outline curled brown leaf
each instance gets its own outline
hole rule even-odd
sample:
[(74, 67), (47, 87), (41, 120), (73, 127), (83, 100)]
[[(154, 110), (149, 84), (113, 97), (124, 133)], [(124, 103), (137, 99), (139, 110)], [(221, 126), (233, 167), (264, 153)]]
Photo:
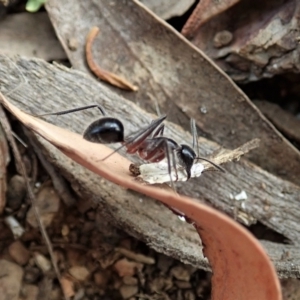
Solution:
[(93, 27), (87, 36), (86, 43), (86, 57), (87, 63), (91, 71), (100, 79), (120, 88), (133, 91), (137, 91), (138, 87), (132, 84), (125, 79), (115, 74), (105, 70), (100, 67), (94, 60), (92, 52), (92, 47), (93, 43), (99, 32), (100, 31), (98, 27)]

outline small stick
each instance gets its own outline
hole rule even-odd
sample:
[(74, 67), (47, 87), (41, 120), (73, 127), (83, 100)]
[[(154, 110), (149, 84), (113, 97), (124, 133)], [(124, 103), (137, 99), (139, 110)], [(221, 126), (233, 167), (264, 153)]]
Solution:
[(125, 79), (117, 75), (103, 69), (98, 65), (96, 63), (94, 60), (92, 52), (92, 47), (93, 43), (99, 32), (100, 31), (98, 27), (93, 27), (87, 36), (86, 43), (86, 57), (87, 63), (91, 71), (100, 79), (120, 88), (127, 90), (136, 91), (138, 90), (138, 87), (132, 84)]
[[(257, 138), (252, 140), (233, 150), (227, 150), (223, 151), (216, 156), (211, 158), (215, 164), (220, 165), (224, 163), (229, 162), (233, 160), (239, 160), (239, 158), (247, 153), (252, 150), (258, 147), (259, 145), (260, 140)], [(204, 170), (210, 169), (211, 167), (212, 166), (205, 162), (203, 162), (204, 168)]]

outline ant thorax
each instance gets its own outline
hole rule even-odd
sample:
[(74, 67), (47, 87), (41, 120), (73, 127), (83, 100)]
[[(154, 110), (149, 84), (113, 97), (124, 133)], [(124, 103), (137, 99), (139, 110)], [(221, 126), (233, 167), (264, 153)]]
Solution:
[[(145, 164), (139, 166), (139, 171), (140, 175), (138, 177), (144, 181), (150, 184), (158, 184), (170, 182), (171, 177), (174, 182), (179, 181), (187, 181), (187, 175), (185, 167), (180, 164), (176, 164), (176, 165), (177, 173), (172, 166), (171, 170), (171, 174), (169, 174), (169, 164), (167, 158), (157, 163), (153, 163)], [(191, 169), (191, 177), (200, 177), (204, 169), (204, 165), (200, 163), (194, 163)], [(176, 173), (178, 174), (176, 178)]]

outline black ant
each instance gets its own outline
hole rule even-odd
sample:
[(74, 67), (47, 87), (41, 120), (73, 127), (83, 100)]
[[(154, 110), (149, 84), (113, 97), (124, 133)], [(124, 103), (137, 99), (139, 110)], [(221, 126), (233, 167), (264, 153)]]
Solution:
[[(170, 167), (171, 163), (170, 158), (170, 153), (172, 157), (172, 165), (175, 171), (176, 180), (177, 182), (178, 177), (176, 165), (176, 160), (174, 155), (175, 153), (179, 165), (183, 166), (186, 172), (188, 181), (191, 177), (191, 171), (192, 167), (196, 160), (203, 160), (208, 162), (221, 171), (226, 172), (223, 168), (209, 160), (205, 158), (199, 156), (198, 138), (197, 133), (195, 121), (194, 119), (191, 119), (191, 130), (193, 137), (193, 148), (185, 144), (180, 144), (176, 143), (173, 139), (162, 136), (155, 136), (151, 138), (146, 139), (143, 144), (143, 147), (139, 148), (138, 153), (140, 157), (147, 161), (152, 162), (158, 162), (162, 160), (167, 157), (168, 161), (169, 169), (169, 175), (170, 173)], [(161, 135), (164, 130), (164, 123), (160, 127)], [(197, 144), (197, 155), (194, 150), (193, 150)]]
[[(168, 171), (172, 183), (171, 172), (171, 165), (173, 166), (177, 179), (176, 159), (174, 154), (176, 154), (178, 163), (184, 167), (187, 174), (187, 181), (191, 176), (191, 169), (195, 161), (199, 159), (206, 161), (210, 163), (220, 170), (224, 172), (224, 171), (221, 167), (206, 159), (198, 156), (192, 148), (185, 144), (179, 145), (173, 140), (163, 136), (164, 128), (164, 124), (161, 123), (166, 119), (166, 115), (160, 117), (154, 120), (147, 126), (141, 129), (128, 137), (124, 137), (124, 127), (122, 123), (119, 119), (111, 117), (107, 117), (104, 109), (99, 105), (89, 105), (73, 109), (52, 113), (37, 115), (39, 117), (51, 115), (62, 115), (88, 109), (93, 108), (98, 108), (104, 117), (101, 118), (91, 123), (83, 133), (83, 138), (91, 142), (97, 143), (108, 144), (120, 142), (123, 145), (101, 160), (106, 159), (123, 147), (126, 147), (127, 153), (132, 154), (136, 153), (144, 160), (152, 163), (159, 162), (165, 158), (168, 160)], [(197, 139), (197, 133), (194, 120), (192, 122), (193, 144), (194, 149)]]

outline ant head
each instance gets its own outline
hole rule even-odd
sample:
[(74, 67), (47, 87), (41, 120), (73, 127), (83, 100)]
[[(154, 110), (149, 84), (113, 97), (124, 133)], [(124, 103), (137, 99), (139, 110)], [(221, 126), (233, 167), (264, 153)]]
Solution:
[(191, 175), (191, 169), (193, 165), (194, 161), (196, 157), (196, 154), (192, 148), (187, 145), (182, 144), (178, 150), (177, 151), (180, 162), (185, 167), (187, 174), (187, 179), (189, 179)]
[(99, 143), (107, 144), (120, 142), (124, 142), (124, 127), (122, 123), (118, 119), (109, 117), (104, 117), (102, 118), (97, 120), (90, 124), (83, 134), (84, 139), (85, 139), (92, 142)]

